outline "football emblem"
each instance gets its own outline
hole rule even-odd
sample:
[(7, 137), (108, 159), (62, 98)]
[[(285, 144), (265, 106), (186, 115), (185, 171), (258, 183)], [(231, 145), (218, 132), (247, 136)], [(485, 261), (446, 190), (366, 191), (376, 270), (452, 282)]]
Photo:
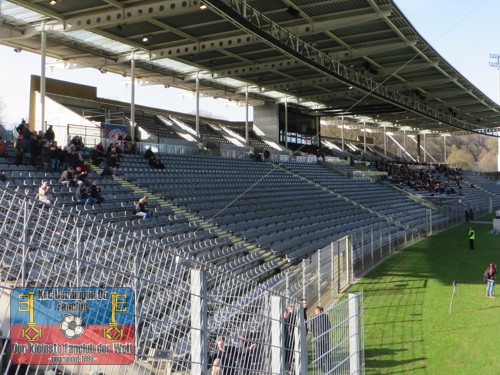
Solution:
[(60, 323), (60, 329), (63, 335), (68, 338), (74, 339), (82, 335), (85, 329), (85, 323), (81, 317), (77, 315), (73, 314), (69, 314), (64, 316)]

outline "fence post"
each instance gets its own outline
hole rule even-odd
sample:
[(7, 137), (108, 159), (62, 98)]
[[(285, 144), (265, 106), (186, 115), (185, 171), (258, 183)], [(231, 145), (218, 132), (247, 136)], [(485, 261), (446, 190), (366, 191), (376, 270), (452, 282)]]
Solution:
[(353, 281), (353, 271), (354, 273), (353, 266), (354, 268), (353, 261), (353, 245), (350, 236), (346, 236), (346, 262), (347, 282), (347, 286), (350, 286), (351, 282), (352, 279)]
[(298, 325), (296, 328), (297, 336), (295, 342), (295, 351), (300, 355), (296, 355), (295, 368), (295, 374), (307, 374), (308, 363), (307, 360), (307, 349), (306, 327), (306, 323), (304, 317), (304, 311), (303, 306), (300, 306), (298, 310)]
[(392, 254), (393, 253), (392, 238), (390, 231), (388, 234), (389, 238), (389, 254)]
[(28, 253), (28, 249), (27, 245), (28, 241), (28, 199), (25, 198), (24, 201), (23, 214), (24, 212), (23, 225), (23, 243), (22, 247), (23, 257), (21, 273), (21, 283), (22, 287), (27, 287), (26, 272), (26, 268)]
[(289, 270), (287, 270), (285, 276), (285, 295), (289, 298), (290, 298), (289, 287)]
[(360, 340), (359, 303), (359, 295), (355, 294), (349, 293), (348, 297), (349, 323), (349, 350), (350, 366), (350, 370), (349, 374), (360, 374), (360, 365), (361, 361), (360, 352)]
[(81, 260), (82, 254), (81, 254), (83, 246), (83, 242), (81, 239), (81, 232), (80, 228), (77, 228), (77, 235), (76, 256), (76, 286), (79, 287), (81, 286)]
[(374, 264), (374, 242), (373, 227), (373, 223), (370, 227), (370, 231), (371, 241), (370, 240), (371, 246), (371, 266), (375, 265)]
[[(280, 374), (284, 373), (284, 362), (283, 333), (282, 308), (281, 297), (273, 295), (271, 298), (271, 374)], [(200, 372), (200, 374), (204, 372)]]
[(337, 279), (338, 281), (337, 285), (338, 289), (337, 288), (337, 293), (340, 293), (341, 289), (341, 281), (342, 275), (341, 270), (340, 251), (340, 241), (337, 241), (337, 257), (336, 255), (338, 272), (337, 275), (338, 275)]
[(322, 255), (321, 249), (317, 251), (318, 256), (317, 261), (317, 269), (316, 274), (317, 272), (317, 285), (318, 299), (318, 303), (322, 304), (321, 303), (321, 253)]
[(362, 274), (363, 274), (365, 270), (365, 266), (364, 263), (365, 262), (364, 257), (364, 231), (361, 227), (360, 229), (361, 233), (361, 258)]
[(205, 374), (208, 368), (207, 335), (208, 324), (207, 323), (207, 312), (206, 287), (205, 276), (201, 269), (191, 269), (190, 275), (191, 277), (191, 347), (191, 375)]
[(332, 289), (334, 287), (335, 275), (335, 270), (334, 253), (333, 242), (331, 242), (330, 247), (330, 284)]
[(302, 264), (302, 298), (306, 298), (306, 268), (305, 259), (303, 259)]

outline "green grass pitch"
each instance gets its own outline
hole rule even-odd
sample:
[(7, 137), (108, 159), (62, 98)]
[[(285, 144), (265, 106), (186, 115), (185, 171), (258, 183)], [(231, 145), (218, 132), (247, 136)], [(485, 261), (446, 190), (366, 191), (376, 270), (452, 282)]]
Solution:
[[(472, 224), (476, 231), (475, 250), (469, 250), (468, 235), (468, 224), (463, 224), (423, 240), (396, 254), (357, 282), (349, 291), (364, 291), (364, 306), (366, 374), (446, 374), (459, 375), (500, 374), (500, 273), (497, 277), (496, 291), (499, 297), (494, 299), (486, 297), (483, 273), (490, 262), (497, 263), (500, 271), (500, 235), (491, 234), (493, 214), (479, 219), (487, 224), (476, 223)], [(449, 313), (454, 280), (457, 280), (457, 290), (450, 315)]]

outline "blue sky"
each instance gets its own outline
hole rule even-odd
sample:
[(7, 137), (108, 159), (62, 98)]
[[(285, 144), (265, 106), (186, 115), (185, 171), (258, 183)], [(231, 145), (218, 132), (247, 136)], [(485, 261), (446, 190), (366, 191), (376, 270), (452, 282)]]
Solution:
[[(435, 50), (473, 84), (494, 101), (498, 101), (498, 71), (488, 65), (490, 53), (500, 53), (498, 25), (500, 12), (500, 0), (396, 0), (395, 2), (419, 33), (432, 45)], [(41, 70), (39, 56), (25, 52), (15, 53), (12, 48), (0, 46), (0, 98), (5, 107), (2, 114), (5, 124), (17, 124), (21, 118), (28, 118), (28, 98), (30, 74), (40, 74)], [(123, 77), (111, 74), (102, 75), (95, 69), (67, 70), (60, 68), (47, 68), (47, 77), (98, 86), (98, 96), (124, 101), (130, 100), (130, 87), (124, 83)], [(191, 113), (195, 110), (195, 102), (193, 95), (180, 96), (180, 91), (161, 87), (136, 87), (136, 103)], [(201, 100), (200, 108), (223, 117), (243, 121), (245, 117), (245, 109), (221, 100), (214, 100), (206, 98)]]
[(395, 0), (395, 2), (421, 36), (444, 58), (467, 79), (491, 99), (498, 103), (498, 70), (489, 66), (490, 58), (490, 53), (500, 53), (500, 32), (498, 27), (500, 12), (500, 1), (496, 0)]

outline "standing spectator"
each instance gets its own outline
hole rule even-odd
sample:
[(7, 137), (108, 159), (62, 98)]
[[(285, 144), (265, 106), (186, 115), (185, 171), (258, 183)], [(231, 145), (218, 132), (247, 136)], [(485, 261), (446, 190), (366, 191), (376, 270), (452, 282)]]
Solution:
[(235, 348), (231, 346), (227, 346), (225, 343), (225, 338), (219, 335), (216, 339), (216, 347), (213, 353), (211, 353), (210, 357), (212, 365), (213, 370), (215, 367), (215, 371), (220, 367), (222, 375), (231, 375), (236, 374), (236, 365), (237, 355)]
[(304, 297), (302, 300), (301, 298), (302, 309), (303, 307), (303, 313), (304, 323), (306, 327), (306, 333), (310, 332), (309, 331), (309, 327), (307, 324), (307, 319), (308, 321), (307, 314), (308, 303), (307, 301)]
[(23, 163), (24, 158), (23, 141), (21, 133), (16, 140), (15, 145), (15, 160), (14, 164), (17, 165), (19, 165)]
[(303, 312), (304, 322), (307, 322), (307, 313), (308, 303), (306, 299), (304, 297), (301, 301), (303, 309)]
[(294, 355), (295, 343), (295, 329), (297, 326), (297, 315), (295, 309), (295, 305), (291, 302), (288, 307), (284, 313), (285, 335), (284, 339), (285, 355), (285, 371), (292, 371)]
[(154, 155), (154, 152), (153, 152), (151, 147), (150, 147), (145, 151), (144, 158), (149, 161)]
[(471, 223), (473, 220), (474, 222), (474, 213), (472, 207), (470, 207), (469, 210), (469, 215)]
[(0, 137), (0, 157), (2, 157), (6, 158), (7, 156), (6, 152), (7, 146), (1, 135)]
[(269, 161), (270, 159), (270, 155), (271, 157), (270, 151), (267, 149), (266, 148), (264, 152), (263, 156), (264, 154), (264, 159), (265, 161)]
[[(249, 343), (249, 345), (239, 348), (232, 346), (226, 345), (224, 336), (218, 336), (216, 339), (216, 349), (209, 354), (209, 360), (212, 366), (210, 374), (216, 374), (231, 375), (240, 374), (239, 370), (248, 368), (248, 364), (246, 360), (248, 352), (255, 348), (256, 344), (254, 343)], [(239, 362), (243, 361), (243, 363)]]
[(22, 134), (23, 150), (24, 156), (27, 157), (31, 152), (31, 142), (32, 134), (29, 128), (29, 126), (26, 122), (22, 130)]
[(215, 358), (212, 363), (212, 366), (210, 370), (210, 375), (223, 375), (221, 364), (221, 359), (219, 358)]
[(143, 196), (138, 202), (135, 208), (134, 209), (134, 214), (143, 218), (144, 219), (153, 217), (153, 212), (149, 210), (149, 208), (147, 204), (148, 198), (148, 196)]
[(331, 361), (329, 360), (330, 356), (330, 338), (329, 336), (331, 328), (331, 324), (329, 319), (322, 306), (317, 306), (314, 315), (309, 322), (309, 328), (314, 338), (315, 348), (315, 360), (317, 368), (327, 373), (330, 369)]
[(494, 290), (495, 282), (495, 275), (497, 272), (496, 266), (494, 263), (490, 263), (488, 267), (485, 271), (484, 274), (485, 280), (487, 284), (486, 291), (486, 296), (491, 298), (495, 298)]
[(90, 196), (96, 200), (96, 203), (100, 204), (105, 201), (101, 194), (101, 189), (96, 180), (93, 180), (90, 186)]
[(56, 142), (53, 142), (50, 148), (50, 171), (53, 172), (59, 172), (60, 170), (60, 155), (61, 151), (60, 147), (58, 147)]
[(52, 195), (50, 191), (49, 181), (42, 181), (42, 183), (38, 190), (38, 199), (43, 202), (46, 203), (51, 204), (53, 200), (52, 199)]
[(44, 137), (46, 141), (52, 143), (55, 139), (55, 135), (52, 124), (50, 125), (46, 132), (45, 131)]
[(72, 166), (72, 164), (70, 164), (69, 152), (69, 148), (67, 147), (63, 147), (59, 153), (59, 166), (60, 170), (65, 170), (70, 166)]
[(9, 179), (7, 177), (4, 173), (0, 171), (0, 181), (5, 182)]
[(40, 153), (40, 163), (42, 167), (42, 170), (45, 172), (49, 171), (51, 163), (51, 153), (50, 146), (48, 143), (44, 143)]
[(473, 250), (474, 248), (475, 232), (473, 228), (471, 227), (469, 227), (468, 237), (469, 239), (469, 244), (470, 250)]
[(258, 345), (254, 341), (252, 333), (249, 331), (245, 331), (242, 336), (241, 345), (239, 349), (239, 366), (241, 375), (246, 375), (255, 374), (258, 370), (259, 365), (258, 364), (257, 356), (253, 349)]
[(16, 130), (18, 134), (22, 134), (25, 126), (27, 125), (25, 119), (22, 119), (21, 123), (16, 127)]

